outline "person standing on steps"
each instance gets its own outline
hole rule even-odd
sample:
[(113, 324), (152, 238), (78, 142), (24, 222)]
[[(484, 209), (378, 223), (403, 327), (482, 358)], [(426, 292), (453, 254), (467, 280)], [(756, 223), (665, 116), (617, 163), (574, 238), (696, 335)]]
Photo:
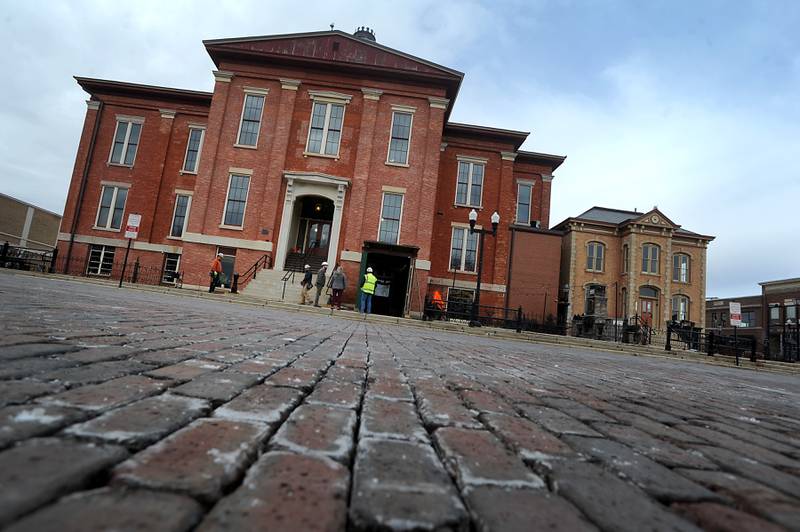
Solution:
[(300, 284), (301, 286), (301, 292), (300, 305), (305, 305), (310, 303), (310, 292), (312, 285), (312, 273), (310, 267), (307, 263), (304, 267), (304, 276)]
[(314, 307), (320, 307), (319, 302), (319, 298), (321, 293), (325, 286), (326, 282), (326, 273), (328, 264), (327, 262), (323, 262), (320, 269), (317, 274), (316, 284), (316, 291), (314, 303)]
[(371, 312), (371, 304), (377, 281), (377, 279), (373, 274), (373, 268), (368, 267), (363, 279), (361, 288), (362, 294), (360, 310), (361, 313), (370, 314)]
[(216, 287), (220, 285), (220, 277), (222, 273), (222, 266), (221, 261), (223, 257), (223, 253), (218, 253), (215, 257), (211, 264), (210, 277), (211, 277), (210, 282), (209, 293), (213, 293)]
[(330, 304), (332, 309), (335, 307), (341, 311), (341, 300), (342, 294), (346, 287), (346, 276), (340, 264), (337, 264), (331, 276), (330, 287), (332, 291), (332, 295)]

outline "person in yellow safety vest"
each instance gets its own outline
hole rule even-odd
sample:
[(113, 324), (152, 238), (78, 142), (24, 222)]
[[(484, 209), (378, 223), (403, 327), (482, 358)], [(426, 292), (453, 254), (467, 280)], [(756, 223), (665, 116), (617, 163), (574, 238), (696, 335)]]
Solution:
[(373, 273), (373, 268), (368, 267), (363, 279), (363, 283), (361, 287), (362, 295), (360, 308), (360, 312), (368, 314), (371, 313), (371, 308), (372, 298), (376, 288), (377, 279)]

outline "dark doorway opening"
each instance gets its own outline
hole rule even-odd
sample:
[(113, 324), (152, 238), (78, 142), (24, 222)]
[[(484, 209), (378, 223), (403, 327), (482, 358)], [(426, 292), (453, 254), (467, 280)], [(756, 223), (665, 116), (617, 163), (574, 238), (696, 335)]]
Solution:
[(418, 252), (418, 247), (387, 244), (378, 242), (365, 242), (362, 253), (362, 262), (359, 283), (360, 285), (367, 267), (373, 267), (373, 273), (378, 279), (375, 294), (372, 299), (372, 313), (400, 317), (405, 316), (410, 285), (412, 281), (414, 261)]

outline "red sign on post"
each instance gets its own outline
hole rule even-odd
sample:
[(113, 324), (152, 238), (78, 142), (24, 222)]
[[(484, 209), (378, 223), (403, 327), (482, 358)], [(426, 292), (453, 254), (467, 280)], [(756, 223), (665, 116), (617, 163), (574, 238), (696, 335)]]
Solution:
[(731, 326), (735, 327), (739, 327), (741, 324), (741, 307), (740, 303), (736, 302), (730, 302), (729, 305), (730, 318), (730, 322)]
[(138, 238), (138, 233), (141, 220), (141, 214), (129, 214), (125, 232), (125, 238), (134, 239)]

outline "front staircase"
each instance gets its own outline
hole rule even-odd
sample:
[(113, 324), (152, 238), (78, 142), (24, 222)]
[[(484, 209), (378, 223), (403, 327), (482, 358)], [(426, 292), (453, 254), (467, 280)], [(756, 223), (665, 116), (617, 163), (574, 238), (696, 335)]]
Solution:
[(253, 279), (240, 291), (244, 295), (259, 299), (271, 301), (284, 301), (292, 303), (299, 303), (301, 291), (300, 282), (303, 277), (303, 272), (285, 272), (280, 270), (268, 269), (264, 269), (259, 271), (255, 279)]
[(305, 264), (309, 264), (311, 270), (314, 274), (319, 270), (322, 264), (326, 259), (326, 255), (309, 253), (307, 254), (291, 252), (287, 254), (284, 270), (286, 271), (303, 272)]

